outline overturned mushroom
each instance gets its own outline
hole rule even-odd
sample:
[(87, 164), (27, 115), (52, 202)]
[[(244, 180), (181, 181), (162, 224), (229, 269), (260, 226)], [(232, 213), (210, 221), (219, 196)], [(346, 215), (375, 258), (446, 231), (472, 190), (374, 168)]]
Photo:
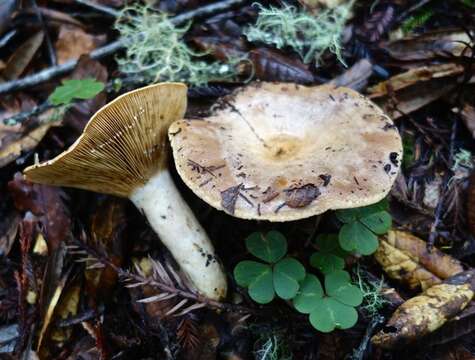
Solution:
[(146, 216), (150, 224), (170, 251), (182, 269), (201, 293), (213, 299), (220, 299), (226, 295), (226, 279), (209, 238), (176, 188), (167, 167), (168, 148), (167, 139), (167, 130), (171, 122), (183, 117), (186, 109), (186, 86), (178, 83), (164, 83), (146, 87), (124, 94), (102, 108), (91, 119), (80, 138), (66, 151), (54, 159), (41, 164), (28, 167), (24, 172), (27, 179), (36, 182), (53, 185), (74, 187), (129, 198)]
[(178, 172), (186, 184), (201, 198), (214, 207), (240, 218), (285, 221), (299, 219), (322, 213), (326, 210), (359, 207), (374, 203), (385, 197), (394, 182), (399, 168), (402, 151), (401, 138), (391, 119), (375, 104), (351, 89), (328, 86), (309, 87), (280, 83), (256, 83), (245, 88), (224, 99), (213, 115), (200, 121), (178, 120), (169, 127), (169, 136)]

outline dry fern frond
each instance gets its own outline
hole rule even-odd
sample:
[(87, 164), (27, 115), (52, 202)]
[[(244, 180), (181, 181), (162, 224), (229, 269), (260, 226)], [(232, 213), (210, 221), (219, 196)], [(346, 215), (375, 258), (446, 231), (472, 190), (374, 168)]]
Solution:
[(167, 156), (167, 129), (172, 122), (183, 117), (186, 107), (186, 86), (179, 83), (164, 83), (148, 86), (122, 95), (99, 110), (91, 119), (80, 138), (65, 152), (54, 159), (41, 164), (31, 166), (25, 169), (24, 173), (27, 179), (35, 182), (58, 186), (66, 186), (126, 197), (137, 187), (144, 185), (152, 174), (166, 166)]

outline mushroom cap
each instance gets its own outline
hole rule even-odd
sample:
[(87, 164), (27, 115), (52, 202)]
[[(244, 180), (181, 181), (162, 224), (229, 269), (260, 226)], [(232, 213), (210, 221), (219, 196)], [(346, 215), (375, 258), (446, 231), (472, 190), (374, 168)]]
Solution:
[(337, 88), (328, 85), (308, 87), (281, 83), (254, 83), (225, 98), (212, 116), (202, 120), (178, 120), (169, 127), (169, 135), (177, 170), (184, 182), (201, 198), (212, 206), (240, 218), (276, 221), (287, 221), (299, 219), (322, 213), (327, 210), (358, 207), (375, 203), (387, 195), (397, 175), (402, 152), (402, 143), (398, 131), (389, 117), (376, 105), (360, 94), (348, 88)]
[(145, 184), (152, 175), (166, 166), (168, 150), (167, 137), (167, 129), (173, 121), (183, 118), (187, 104), (187, 87), (180, 83), (160, 83), (141, 88), (119, 96), (96, 112), (86, 126), (83, 133), (69, 149), (53, 159), (37, 165), (30, 166), (24, 170), (25, 177), (31, 181), (51, 185), (72, 187), (125, 197), (129, 196), (134, 189)]

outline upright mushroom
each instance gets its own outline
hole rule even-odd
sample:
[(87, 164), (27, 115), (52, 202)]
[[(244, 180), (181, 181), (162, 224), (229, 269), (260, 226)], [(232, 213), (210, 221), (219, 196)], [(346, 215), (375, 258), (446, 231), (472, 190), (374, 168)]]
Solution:
[(186, 85), (178, 83), (163, 83), (149, 86), (124, 94), (102, 108), (93, 116), (85, 128), (83, 133), (69, 149), (52, 160), (25, 168), (24, 173), (28, 180), (45, 184), (79, 188), (129, 198), (144, 213), (152, 227), (169, 250), (183, 271), (202, 294), (212, 299), (219, 299), (225, 296), (227, 288), (226, 279), (211, 242), (177, 189), (167, 168), (168, 147), (167, 130), (171, 122), (183, 118), (187, 106)]
[(322, 213), (330, 209), (354, 208), (371, 204), (383, 199), (389, 191), (397, 175), (402, 153), (401, 138), (391, 119), (377, 106), (365, 97), (350, 89), (325, 85), (309, 87), (279, 83), (254, 83), (224, 99), (213, 115), (201, 121), (178, 120), (169, 127), (169, 136), (177, 169), (184, 182), (201, 198), (214, 207), (240, 218), (285, 221), (299, 219)]

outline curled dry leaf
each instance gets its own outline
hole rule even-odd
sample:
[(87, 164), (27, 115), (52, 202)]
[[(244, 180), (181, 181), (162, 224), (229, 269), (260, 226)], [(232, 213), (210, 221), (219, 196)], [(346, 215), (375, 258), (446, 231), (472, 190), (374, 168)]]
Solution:
[(466, 307), (473, 297), (475, 293), (475, 270), (470, 270), (456, 275), (448, 279), (443, 283), (434, 285), (426, 290), (420, 295), (410, 299), (400, 306), (393, 314), (389, 321), (381, 331), (372, 337), (372, 343), (377, 346), (390, 349), (396, 346), (414, 342), (426, 335), (441, 327), (444, 323), (453, 318)]
[(451, 63), (445, 64), (419, 67), (394, 76), (368, 89), (369, 97), (377, 103), (393, 118), (398, 118), (404, 115), (419, 109), (448, 93), (457, 85), (458, 78), (464, 71), (463, 66)]
[(463, 271), (463, 267), (457, 260), (435, 248), (429, 251), (426, 242), (407, 232), (402, 231), (390, 230), (388, 234), (380, 238), (380, 245), (373, 257), (381, 264), (388, 276), (407, 284), (411, 289), (419, 288), (426, 289), (432, 285), (440, 283), (441, 279), (445, 279)]
[(18, 213), (14, 211), (4, 215), (3, 220), (0, 224), (0, 256), (7, 256), (13, 244), (17, 234), (21, 219)]
[(424, 33), (424, 34), (388, 42), (382, 45), (382, 48), (386, 50), (390, 56), (396, 59), (404, 61), (419, 60), (425, 60), (437, 57), (464, 56), (471, 57), (471, 51), (469, 46), (473, 46), (473, 42), (468, 34), (462, 30), (457, 29), (455, 30), (445, 30), (429, 32)]

